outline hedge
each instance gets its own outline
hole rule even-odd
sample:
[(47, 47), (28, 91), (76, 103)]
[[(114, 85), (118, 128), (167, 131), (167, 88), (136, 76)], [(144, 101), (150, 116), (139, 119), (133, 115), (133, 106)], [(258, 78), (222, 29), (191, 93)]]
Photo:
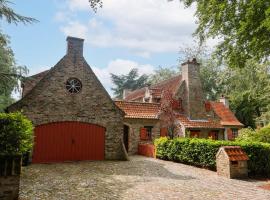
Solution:
[(266, 177), (266, 176), (270, 177), (270, 144), (263, 143), (239, 142), (226, 141), (210, 140), (211, 139), (181, 138), (169, 139), (165, 137), (160, 138), (155, 140), (156, 152), (157, 158), (198, 166), (207, 168), (212, 169), (216, 169), (216, 164), (215, 157), (218, 150), (221, 146), (241, 146), (244, 151), (246, 152), (249, 157), (248, 166), (250, 175), (258, 175)]
[(33, 145), (33, 126), (30, 120), (28, 120), (25, 116), (18, 112), (14, 113), (0, 113), (0, 155), (14, 155), (23, 154), (31, 150), (31, 149)]

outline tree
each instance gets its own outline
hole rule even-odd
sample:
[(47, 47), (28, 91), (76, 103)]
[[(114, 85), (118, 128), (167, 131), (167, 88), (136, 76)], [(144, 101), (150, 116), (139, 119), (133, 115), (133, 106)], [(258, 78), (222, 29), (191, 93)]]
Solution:
[(126, 89), (133, 90), (144, 87), (145, 86), (148, 84), (148, 76), (145, 74), (139, 76), (138, 71), (138, 69), (134, 68), (126, 75), (116, 75), (111, 73), (111, 77), (112, 81), (115, 86), (116, 87), (112, 88), (113, 91), (116, 98), (123, 98), (123, 90)]
[(4, 108), (9, 105), (14, 101), (11, 96), (14, 89), (19, 89), (19, 86), (18, 81), (24, 77), (28, 72), (27, 68), (23, 66), (18, 66), (16, 65), (14, 55), (12, 50), (9, 45), (9, 42), (8, 37), (0, 32), (0, 112), (3, 112)]
[(155, 84), (167, 79), (168, 79), (174, 76), (178, 73), (176, 70), (169, 68), (164, 68), (160, 66), (158, 68), (154, 70), (154, 73), (149, 76), (149, 83), (151, 84)]
[(242, 129), (239, 131), (239, 136), (235, 139), (238, 141), (255, 142), (261, 142), (270, 143), (270, 124), (260, 129), (256, 130), (254, 130), (250, 128), (246, 128)]
[(217, 47), (216, 54), (220, 59), (226, 61), (230, 67), (244, 67), (249, 59), (254, 59), (257, 63), (263, 62), (269, 59), (270, 49), (269, 47), (270, 43), (270, 0), (259, 0), (261, 1), (251, 0), (228, 1), (212, 0), (213, 1), (205, 0), (179, 0), (185, 3), (185, 7), (189, 7), (194, 3), (197, 7), (196, 14), (198, 25), (195, 35), (203, 42), (210, 38), (219, 38), (221, 41)]
[(255, 119), (261, 116), (263, 113), (268, 111), (270, 103), (270, 63), (262, 64), (258, 64), (253, 60), (248, 60), (246, 66), (244, 69), (239, 68), (235, 69), (230, 68), (226, 68), (222, 74), (220, 78), (223, 82), (223, 88), (224, 94), (228, 96), (230, 101), (230, 105), (231, 109), (235, 112), (237, 118), (246, 126), (255, 127)]
[(161, 126), (164, 127), (166, 127), (168, 130), (168, 134), (171, 139), (174, 138), (174, 137), (176, 133), (181, 131), (180, 126), (177, 121), (178, 121), (178, 118), (177, 118), (179, 111), (179, 107), (180, 103), (174, 98), (172, 92), (165, 90), (164, 92), (163, 90), (161, 105), (159, 116), (161, 122)]
[[(11, 96), (13, 90), (19, 88), (19, 80), (23, 78), (28, 73), (28, 69), (24, 66), (16, 66), (15, 60), (13, 52), (9, 45), (10, 44), (8, 36), (2, 33), (0, 29), (0, 112), (3, 112), (4, 109), (14, 101)], [(10, 6), (11, 2), (7, 0), (0, 0), (0, 19), (5, 20), (9, 23), (13, 23), (17, 25), (19, 23), (27, 24), (30, 23), (37, 22), (36, 18), (26, 17), (16, 13)]]
[(26, 17), (21, 15), (17, 13), (10, 7), (11, 1), (7, 0), (0, 0), (0, 19), (6, 18), (4, 19), (9, 23), (16, 23), (14, 24), (22, 23), (26, 24), (30, 23), (37, 22), (37, 20), (33, 18), (29, 17)]

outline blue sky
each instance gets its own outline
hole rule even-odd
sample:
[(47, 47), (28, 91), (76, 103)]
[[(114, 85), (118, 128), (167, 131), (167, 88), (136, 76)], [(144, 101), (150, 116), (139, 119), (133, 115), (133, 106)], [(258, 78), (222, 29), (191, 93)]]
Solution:
[(140, 73), (152, 73), (155, 68), (159, 66), (170, 67), (179, 65), (177, 61), (179, 54), (179, 46), (189, 45), (193, 42), (192, 34), (196, 28), (194, 15), (194, 8), (184, 9), (184, 6), (177, 0), (173, 2), (167, 2), (167, 0), (104, 0), (104, 7), (95, 14), (88, 4), (88, 0), (14, 0), (13, 8), (20, 14), (33, 17), (39, 20), (40, 22), (25, 26), (21, 24), (17, 26), (7, 24), (1, 21), (1, 29), (10, 36), (11, 46), (14, 51), (18, 64), (27, 66), (30, 70), (30, 74), (34, 74), (54, 66), (58, 61), (66, 52), (66, 35), (84, 38), (85, 40), (84, 56), (107, 90), (111, 93), (110, 88), (112, 85), (109, 74), (114, 73), (118, 74), (127, 73), (132, 67), (137, 67)]

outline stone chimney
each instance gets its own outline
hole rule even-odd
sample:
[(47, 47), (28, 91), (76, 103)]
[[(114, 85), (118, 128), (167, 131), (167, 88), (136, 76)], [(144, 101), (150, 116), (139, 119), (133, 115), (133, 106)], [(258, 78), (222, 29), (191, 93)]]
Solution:
[(123, 99), (125, 100), (127, 96), (131, 93), (131, 90), (129, 89), (124, 89), (123, 92)]
[(221, 95), (220, 100), (220, 102), (224, 104), (228, 109), (229, 107), (229, 102), (228, 98), (227, 98), (223, 95)]
[(83, 47), (84, 39), (73, 37), (68, 36), (66, 40), (67, 40), (67, 55), (75, 55), (81, 57), (83, 56)]
[(182, 64), (182, 80), (185, 81), (186, 87), (186, 89), (184, 99), (184, 103), (183, 105), (185, 112), (191, 120), (198, 120), (205, 119), (206, 117), (205, 107), (204, 102), (204, 98), (201, 81), (200, 78), (200, 65), (194, 57), (192, 60), (188, 60), (188, 61)]

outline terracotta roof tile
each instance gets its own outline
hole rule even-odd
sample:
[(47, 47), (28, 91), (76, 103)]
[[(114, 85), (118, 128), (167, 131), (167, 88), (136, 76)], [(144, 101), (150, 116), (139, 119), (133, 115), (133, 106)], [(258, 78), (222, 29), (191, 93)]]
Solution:
[(232, 161), (238, 161), (249, 160), (249, 159), (246, 153), (244, 152), (240, 146), (225, 146), (223, 147), (228, 156), (229, 156), (229, 160)]
[[(163, 90), (167, 90), (172, 92), (174, 93), (180, 85), (182, 79), (182, 75), (178, 75), (163, 81), (159, 83), (151, 85), (149, 88), (150, 90), (150, 92), (152, 92), (154, 97), (158, 97), (161, 96)], [(140, 89), (138, 89), (131, 92), (127, 95), (125, 99), (126, 101), (130, 101), (135, 100), (139, 98), (144, 97), (146, 89), (146, 87)]]
[(237, 118), (235, 117), (234, 113), (221, 102), (210, 102), (212, 107), (214, 111), (218, 116), (221, 120), (221, 124), (225, 126), (243, 126), (243, 124), (239, 122)]
[(132, 118), (151, 119), (158, 119), (158, 115), (160, 107), (160, 104), (154, 103), (145, 103), (137, 102), (119, 101), (115, 101), (115, 103), (119, 108), (125, 112), (125, 118)]
[(179, 115), (178, 118), (181, 123), (187, 128), (211, 128), (224, 129), (224, 128), (218, 121), (208, 120), (192, 120), (188, 119), (185, 115)]

